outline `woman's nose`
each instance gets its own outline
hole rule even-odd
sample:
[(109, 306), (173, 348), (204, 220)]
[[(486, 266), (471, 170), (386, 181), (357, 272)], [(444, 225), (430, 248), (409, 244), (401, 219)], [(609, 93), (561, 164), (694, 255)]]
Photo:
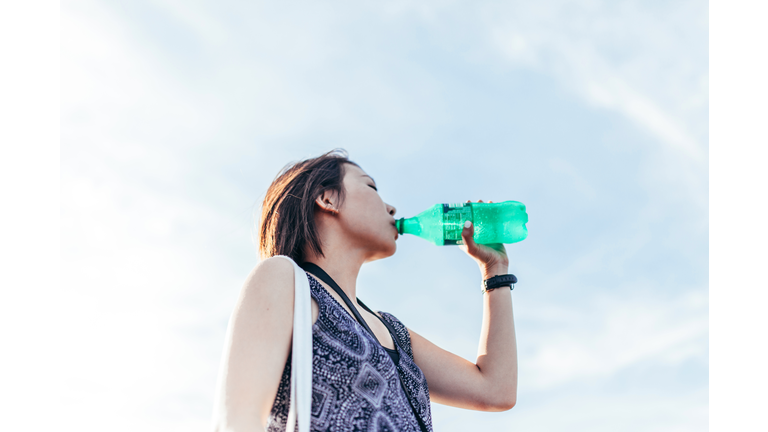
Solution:
[(388, 213), (392, 216), (394, 216), (396, 212), (396, 208), (394, 206), (388, 205), (387, 204), (388, 209)]

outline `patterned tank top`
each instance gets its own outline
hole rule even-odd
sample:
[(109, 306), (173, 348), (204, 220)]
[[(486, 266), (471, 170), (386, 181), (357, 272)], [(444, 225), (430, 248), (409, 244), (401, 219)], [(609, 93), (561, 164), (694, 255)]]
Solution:
[[(414, 361), (410, 338), (407, 328), (391, 314), (380, 312), (381, 317), (394, 329), (395, 348), (399, 354), (397, 365), (381, 344), (357, 322), (326, 290), (311, 274), (307, 273), (312, 298), (317, 302), (319, 313), (313, 328), (312, 402), (310, 426), (312, 431), (350, 432), (354, 431), (405, 432), (432, 431), (429, 391), (425, 377)], [(291, 358), (289, 354), (267, 424), (267, 432), (285, 431), (290, 401)]]

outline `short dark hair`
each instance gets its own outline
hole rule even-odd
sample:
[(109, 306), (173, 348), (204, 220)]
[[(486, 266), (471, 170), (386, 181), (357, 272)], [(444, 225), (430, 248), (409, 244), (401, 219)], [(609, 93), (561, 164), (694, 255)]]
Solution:
[(334, 149), (319, 156), (286, 165), (272, 182), (267, 191), (262, 206), (259, 230), (259, 255), (263, 259), (278, 255), (285, 255), (291, 257), (297, 263), (304, 261), (305, 246), (319, 256), (323, 256), (322, 247), (315, 222), (316, 198), (326, 191), (337, 192), (339, 200), (338, 207), (342, 205), (345, 195), (343, 184), (344, 164), (359, 165), (349, 160), (347, 151), (343, 149)]

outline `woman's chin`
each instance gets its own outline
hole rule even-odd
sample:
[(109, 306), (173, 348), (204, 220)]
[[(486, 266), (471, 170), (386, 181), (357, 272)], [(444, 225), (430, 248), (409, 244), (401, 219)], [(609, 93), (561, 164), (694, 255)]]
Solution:
[(395, 239), (394, 239), (389, 242), (390, 249), (389, 247), (387, 257), (391, 256), (395, 254), (397, 249), (397, 243)]
[(369, 259), (366, 260), (366, 262), (369, 262), (390, 257), (394, 255), (397, 249), (397, 245), (393, 240), (392, 243), (388, 244), (387, 247), (380, 249), (375, 253), (371, 255)]

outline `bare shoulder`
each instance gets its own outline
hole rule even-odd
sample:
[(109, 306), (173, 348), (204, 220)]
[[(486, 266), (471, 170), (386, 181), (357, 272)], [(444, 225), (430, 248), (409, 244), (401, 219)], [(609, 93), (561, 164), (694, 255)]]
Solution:
[(294, 281), (294, 269), (292, 263), (287, 259), (279, 257), (270, 257), (258, 263), (250, 273), (246, 279), (241, 296), (245, 297), (249, 296), (253, 296), (273, 298), (278, 297), (283, 298), (288, 297), (288, 300), (292, 301)]
[(252, 275), (258, 275), (261, 277), (271, 277), (278, 276), (293, 278), (294, 268), (291, 262), (287, 258), (280, 256), (273, 256), (258, 263), (251, 272)]

